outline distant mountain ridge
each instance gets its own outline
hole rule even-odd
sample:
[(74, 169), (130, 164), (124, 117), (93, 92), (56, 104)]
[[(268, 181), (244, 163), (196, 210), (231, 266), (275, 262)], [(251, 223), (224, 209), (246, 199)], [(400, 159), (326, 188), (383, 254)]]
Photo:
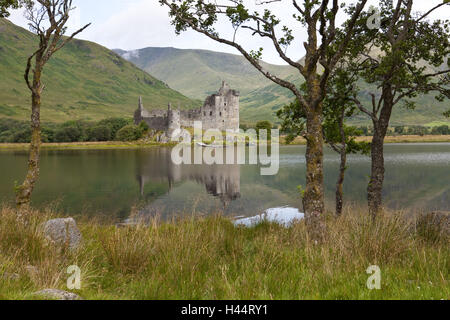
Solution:
[[(241, 56), (204, 50), (165, 48), (150, 48), (128, 51), (118, 49), (113, 51), (89, 41), (74, 40), (53, 56), (44, 70), (43, 78), (46, 88), (43, 95), (42, 116), (43, 121), (59, 122), (78, 119), (89, 120), (97, 120), (109, 117), (132, 117), (137, 105), (139, 96), (143, 97), (144, 105), (147, 110), (165, 109), (169, 102), (184, 109), (190, 109), (200, 107), (207, 96), (215, 92), (220, 87), (222, 80), (226, 80), (233, 88), (241, 92), (241, 123), (253, 123), (259, 120), (277, 121), (276, 112), (284, 105), (292, 101), (294, 97), (290, 91), (273, 83), (262, 75)], [(0, 118), (9, 118), (27, 120), (30, 114), (30, 94), (23, 79), (23, 75), (27, 57), (36, 49), (37, 39), (32, 33), (4, 19), (0, 19)], [(430, 95), (417, 98), (418, 108), (413, 111), (400, 107), (395, 109), (391, 125), (417, 125), (450, 124), (449, 120), (441, 114), (450, 107), (448, 101), (440, 103)], [(266, 69), (282, 78), (301, 83), (302, 79), (298, 71), (290, 66), (273, 65), (261, 62)], [(351, 121), (357, 124), (368, 124), (369, 120), (362, 114)], [(369, 103), (369, 86), (361, 85), (362, 97)]]
[[(202, 100), (219, 86), (222, 80), (226, 80), (233, 88), (241, 92), (241, 122), (254, 122), (260, 120), (278, 121), (276, 113), (280, 108), (294, 99), (293, 94), (287, 89), (283, 88), (267, 79), (258, 71), (243, 56), (205, 50), (150, 47), (131, 51), (116, 49), (114, 51), (140, 68), (152, 74), (156, 77), (167, 83), (173, 88), (192, 98)], [(435, 100), (433, 95), (417, 97), (418, 106), (414, 111), (408, 110), (400, 106), (395, 108), (391, 125), (430, 125), (446, 123), (450, 124), (450, 120), (443, 116), (443, 112), (449, 108), (448, 102), (441, 103)], [(288, 79), (299, 84), (304, 80), (297, 70), (289, 66), (274, 65), (262, 62), (266, 69), (284, 79)], [(367, 84), (361, 84), (362, 98), (367, 105), (371, 102), (367, 93), (371, 88)], [(358, 115), (351, 121), (356, 124), (369, 124), (370, 120), (364, 115)]]
[[(44, 69), (43, 80), (45, 87), (42, 100), (42, 120), (56, 122), (79, 119), (88, 120), (97, 120), (109, 117), (126, 117), (131, 118), (138, 105), (138, 96), (143, 97), (145, 107), (150, 110), (166, 108), (168, 102), (187, 108), (199, 107), (202, 101), (191, 99), (172, 89), (165, 83), (137, 67), (110, 50), (95, 43), (75, 39), (54, 55)], [(0, 24), (0, 117), (24, 120), (29, 118), (30, 110), (30, 93), (23, 79), (24, 72), (28, 55), (36, 50), (37, 38), (30, 32), (2, 18)]]
[[(292, 100), (292, 95), (289, 90), (275, 90), (271, 94), (259, 91), (273, 84), (247, 61), (244, 57), (232, 54), (203, 50), (151, 47), (138, 50), (127, 51), (118, 49), (113, 50), (140, 68), (154, 75), (174, 88), (191, 98), (203, 100), (207, 96), (215, 92), (224, 79), (231, 87), (241, 92), (241, 120), (246, 121), (252, 121), (256, 119), (274, 119), (272, 107), (277, 109)], [(301, 78), (297, 70), (289, 66), (274, 65), (263, 62), (263, 67), (282, 78)], [(259, 108), (253, 108), (257, 103)]]
[[(237, 55), (206, 50), (166, 48), (158, 47), (151, 47), (142, 49), (129, 51), (117, 49), (112, 50), (124, 58), (132, 62), (142, 69), (154, 75), (163, 81), (170, 83), (173, 88), (178, 90), (183, 89), (186, 95), (192, 98), (198, 99), (202, 99), (207, 95), (213, 93), (220, 85), (222, 80), (226, 80), (229, 84), (237, 88), (244, 94), (272, 83), (266, 78), (247, 61), (244, 57)], [(283, 78), (287, 77), (295, 73), (295, 69), (289, 66), (280, 66), (263, 63), (263, 66), (270, 71), (275, 73)], [(185, 79), (186, 73), (194, 77), (196, 84), (193, 85), (191, 79)], [(249, 79), (254, 80), (253, 84), (248, 82)]]

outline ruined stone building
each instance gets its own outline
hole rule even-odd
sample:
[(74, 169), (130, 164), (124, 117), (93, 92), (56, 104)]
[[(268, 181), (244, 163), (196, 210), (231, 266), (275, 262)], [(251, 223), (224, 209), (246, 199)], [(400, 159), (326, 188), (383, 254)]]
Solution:
[(155, 110), (149, 111), (144, 108), (141, 97), (139, 100), (139, 106), (134, 115), (134, 120), (136, 125), (143, 121), (147, 123), (151, 129), (158, 131), (165, 131), (169, 137), (176, 129), (185, 128), (190, 128), (194, 127), (194, 122), (199, 121), (203, 123), (203, 130), (214, 129), (218, 129), (222, 131), (230, 130), (239, 131), (239, 104), (240, 92), (231, 89), (224, 81), (221, 87), (217, 93), (207, 97), (202, 107), (197, 109), (187, 110), (174, 110), (169, 103), (168, 110)]

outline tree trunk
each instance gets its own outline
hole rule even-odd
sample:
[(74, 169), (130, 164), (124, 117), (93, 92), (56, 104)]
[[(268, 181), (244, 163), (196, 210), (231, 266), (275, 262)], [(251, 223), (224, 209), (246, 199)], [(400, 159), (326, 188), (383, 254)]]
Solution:
[(390, 89), (389, 89), (384, 92), (385, 100), (380, 114), (380, 118), (376, 121), (373, 121), (374, 127), (374, 133), (371, 148), (371, 158), (372, 162), (371, 175), (371, 179), (368, 188), (368, 198), (369, 212), (374, 220), (382, 210), (383, 202), (382, 194), (385, 174), (384, 147), (384, 143), (393, 107), (393, 96)]
[(341, 216), (343, 209), (343, 186), (344, 182), (347, 163), (347, 141), (346, 137), (344, 121), (345, 117), (345, 108), (341, 108), (341, 112), (339, 116), (339, 128), (341, 139), (341, 147), (338, 149), (341, 157), (339, 174), (336, 187), (336, 216)]
[(342, 215), (343, 207), (343, 186), (345, 177), (347, 158), (347, 154), (345, 148), (345, 144), (344, 146), (340, 153), (341, 158), (340, 165), (340, 169), (336, 187), (336, 213), (337, 217)]
[(380, 130), (375, 129), (374, 136), (372, 141), (371, 158), (372, 162), (371, 175), (371, 179), (368, 188), (368, 199), (369, 211), (370, 215), (374, 218), (378, 215), (381, 210), (382, 206), (382, 194), (384, 179), (385, 170), (384, 165), (384, 138), (379, 131)]
[(32, 96), (32, 104), (31, 127), (31, 140), (28, 165), (28, 171), (25, 180), (21, 186), (16, 189), (16, 204), (19, 209), (25, 207), (29, 206), (31, 199), (31, 195), (39, 175), (39, 164), (40, 156), (41, 136), (40, 117), (41, 95), (40, 81), (33, 81), (38, 84), (33, 91)]
[(306, 137), (307, 141), (306, 160), (307, 164), (306, 181), (306, 188), (303, 200), (306, 221), (311, 237), (316, 240), (321, 240), (325, 234), (324, 203), (324, 194), (323, 185), (324, 181), (323, 166), (323, 145), (324, 141), (322, 129), (322, 111), (320, 106), (315, 110), (309, 110), (307, 117), (307, 132)]

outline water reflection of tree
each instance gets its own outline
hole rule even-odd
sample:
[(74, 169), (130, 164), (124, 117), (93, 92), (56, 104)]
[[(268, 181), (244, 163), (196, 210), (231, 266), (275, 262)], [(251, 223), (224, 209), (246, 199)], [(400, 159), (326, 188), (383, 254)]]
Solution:
[[(299, 183), (299, 177), (303, 177), (305, 172), (303, 159), (291, 159), (293, 163), (285, 164), (282, 160), (279, 173), (275, 176), (261, 176), (259, 166), (226, 166), (188, 165), (176, 166), (172, 164), (169, 149), (159, 149), (137, 157), (137, 176), (143, 193), (147, 198), (146, 203), (150, 204), (154, 201), (161, 199), (161, 195), (168, 194), (176, 188), (176, 198), (180, 201), (190, 193), (186, 182), (190, 181), (205, 188), (203, 194), (200, 188), (190, 194), (194, 197), (199, 197), (210, 206), (214, 206), (212, 197), (207, 197), (206, 193), (221, 200), (223, 212), (242, 215), (260, 213), (270, 207), (289, 205), (301, 208), (296, 187)], [(440, 160), (431, 166), (429, 159), (435, 150), (431, 149), (423, 153), (426, 159), (415, 159), (416, 148), (409, 149), (405, 147), (391, 146), (392, 159), (388, 157), (385, 190), (386, 206), (391, 209), (401, 209), (415, 211), (423, 209), (444, 210), (450, 205), (450, 191), (446, 183), (450, 178), (447, 173), (446, 164)], [(349, 160), (348, 182), (344, 190), (348, 197), (349, 204), (364, 207), (366, 202), (366, 187), (369, 180), (370, 164), (367, 158), (362, 156), (352, 156)], [(336, 157), (328, 154), (325, 159), (325, 192), (328, 204), (332, 206), (334, 201), (335, 181), (339, 164)], [(159, 183), (160, 187), (157, 193), (152, 196), (150, 191)], [(166, 200), (157, 201), (164, 205)], [(147, 184), (145, 193), (143, 187)], [(204, 210), (214, 210), (209, 207)]]

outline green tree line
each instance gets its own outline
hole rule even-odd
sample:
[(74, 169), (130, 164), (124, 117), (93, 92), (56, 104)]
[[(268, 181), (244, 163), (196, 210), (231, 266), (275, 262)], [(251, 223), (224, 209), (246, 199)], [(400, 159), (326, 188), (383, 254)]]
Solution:
[[(70, 121), (62, 123), (43, 123), (42, 128), (41, 142), (47, 143), (90, 142), (113, 141), (135, 141), (140, 139), (148, 130), (148, 126), (144, 123), (137, 126), (132, 123), (131, 119), (117, 118), (109, 118), (97, 122), (83, 121), (82, 120)], [(9, 119), (0, 119), (0, 143), (30, 143), (31, 139), (31, 130), (28, 122)]]

